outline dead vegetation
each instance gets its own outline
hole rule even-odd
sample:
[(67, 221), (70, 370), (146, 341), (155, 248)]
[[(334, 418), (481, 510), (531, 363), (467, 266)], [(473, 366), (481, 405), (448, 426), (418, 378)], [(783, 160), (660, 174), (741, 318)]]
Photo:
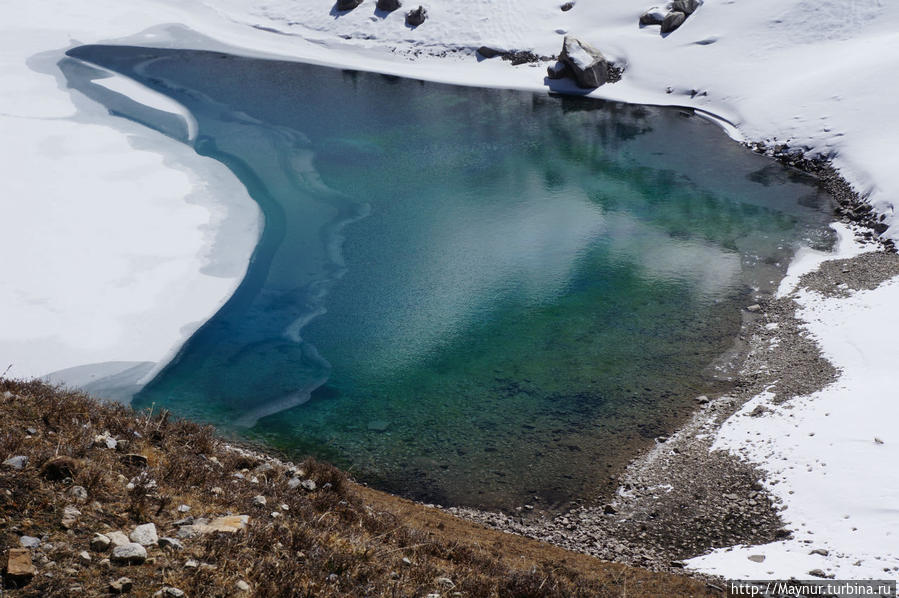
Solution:
[[(168, 413), (137, 413), (125, 407), (98, 403), (81, 394), (60, 391), (40, 383), (0, 380), (0, 461), (10, 461), (0, 467), (0, 552), (5, 567), (10, 551), (39, 540), (39, 545), (28, 547), (35, 569), (33, 577), (14, 579), (6, 574), (0, 596), (102, 596), (124, 591), (134, 596), (185, 596), (360, 597), (527, 597), (720, 596), (702, 581), (683, 576), (659, 574), (602, 561), (517, 536), (486, 529), (436, 510), (359, 486), (334, 467), (311, 460), (295, 465), (231, 446), (208, 427), (170, 417)], [(110, 562), (111, 550), (99, 548), (94, 534), (130, 533), (139, 524), (154, 523), (162, 540), (147, 546), (143, 564), (123, 566)], [(248, 524), (232, 531), (208, 531), (210, 520), (229, 515), (249, 515)], [(110, 585), (124, 576), (131, 582)]]

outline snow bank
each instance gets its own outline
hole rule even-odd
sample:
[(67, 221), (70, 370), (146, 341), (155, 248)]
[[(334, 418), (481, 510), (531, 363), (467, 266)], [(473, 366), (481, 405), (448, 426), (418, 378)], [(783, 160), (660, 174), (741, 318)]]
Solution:
[[(791, 577), (808, 578), (810, 570), (819, 569), (839, 579), (892, 579), (899, 570), (899, 473), (894, 465), (899, 461), (899, 402), (896, 398), (895, 353), (893, 335), (884, 332), (899, 329), (899, 279), (894, 279), (873, 290), (858, 292), (848, 298), (826, 298), (815, 292), (800, 289), (796, 295), (801, 308), (798, 314), (819, 343), (826, 358), (842, 370), (839, 380), (823, 390), (772, 408), (766, 392), (750, 401), (723, 426), (715, 445), (715, 449), (728, 449), (762, 466), (768, 473), (767, 488), (783, 501), (785, 524), (795, 533), (792, 539), (767, 545), (718, 550), (690, 561), (689, 567), (733, 578), (758, 579)], [(843, 242), (835, 257), (849, 257), (865, 250), (853, 244), (844, 229)], [(807, 254), (800, 262), (796, 272), (813, 269), (828, 256)], [(761, 403), (772, 410), (758, 418), (747, 415)], [(752, 555), (765, 557), (761, 563), (748, 559)], [(789, 282), (780, 292), (792, 292)]]

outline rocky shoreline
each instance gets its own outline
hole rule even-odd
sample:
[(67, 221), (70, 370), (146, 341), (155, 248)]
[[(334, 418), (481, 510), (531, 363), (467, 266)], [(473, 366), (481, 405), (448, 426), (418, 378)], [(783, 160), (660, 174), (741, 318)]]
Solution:
[[(849, 224), (858, 241), (876, 245), (876, 250), (848, 259), (826, 261), (820, 268), (803, 276), (793, 292), (783, 297), (756, 293), (757, 304), (746, 306), (736, 352), (741, 365), (732, 390), (719, 397), (696, 397), (697, 409), (692, 418), (672, 436), (657, 439), (657, 445), (633, 461), (618, 481), (618, 493), (608, 502), (579, 506), (559, 515), (526, 504), (514, 515), (463, 508), (447, 508), (451, 513), (509, 533), (520, 534), (608, 560), (668, 572), (682, 570), (685, 559), (737, 544), (758, 545), (790, 537), (793, 533), (781, 522), (779, 501), (764, 489), (764, 471), (731, 453), (711, 449), (720, 426), (749, 400), (768, 389), (775, 404), (784, 404), (792, 398), (810, 394), (835, 381), (840, 373), (825, 359), (797, 316), (796, 292), (807, 288), (828, 296), (847, 296), (850, 290), (870, 289), (899, 274), (899, 256), (893, 243), (877, 236), (885, 230), (882, 220), (826, 159), (806, 157), (785, 145), (769, 147), (762, 143), (747, 143), (749, 148), (818, 178), (822, 188), (834, 198), (836, 219)], [(745, 417), (760, 417), (767, 408), (761, 405)]]

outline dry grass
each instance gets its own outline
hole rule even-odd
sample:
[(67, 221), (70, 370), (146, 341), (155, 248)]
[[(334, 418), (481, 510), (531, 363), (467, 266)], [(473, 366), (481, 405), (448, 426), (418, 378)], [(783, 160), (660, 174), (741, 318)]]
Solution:
[[(436, 510), (359, 486), (334, 467), (311, 460), (295, 466), (248, 453), (236, 453), (208, 427), (173, 419), (165, 413), (136, 413), (122, 406), (101, 404), (77, 393), (61, 392), (40, 383), (0, 380), (0, 462), (14, 455), (27, 455), (30, 461), (23, 471), (0, 467), (0, 554), (19, 546), (19, 535), (46, 537), (42, 546), (32, 552), (39, 572), (25, 588), (6, 588), (7, 596), (104, 596), (110, 581), (124, 575), (134, 580), (133, 596), (150, 596), (165, 585), (182, 589), (188, 596), (357, 597), (527, 597), (718, 596), (701, 581), (685, 577), (659, 574), (600, 561), (531, 540), (486, 529)], [(195, 518), (247, 513), (251, 518), (247, 529), (233, 534), (209, 534), (183, 540), (184, 551), (151, 547), (147, 564), (125, 567), (102, 562), (106, 554), (93, 552), (90, 564), (80, 558), (95, 533), (121, 529), (127, 534), (136, 524), (155, 522), (160, 536), (175, 536), (178, 505), (187, 504)], [(302, 477), (316, 481), (316, 491), (288, 487), (292, 466), (304, 471)], [(128, 444), (115, 450), (93, 445), (95, 436), (106, 432)], [(68, 531), (61, 524), (64, 507), (74, 505), (83, 513)], [(79, 503), (68, 491), (76, 485), (86, 488), (88, 499)], [(267, 497), (265, 508), (252, 504), (256, 495)], [(236, 583), (247, 581), (251, 592), (239, 592)], [(187, 559), (195, 559), (201, 566), (185, 568)]]

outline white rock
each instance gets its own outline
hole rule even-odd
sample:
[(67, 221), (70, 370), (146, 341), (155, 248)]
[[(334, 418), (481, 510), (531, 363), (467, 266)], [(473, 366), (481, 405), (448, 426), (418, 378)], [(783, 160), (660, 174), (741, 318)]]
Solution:
[(131, 541), (144, 546), (156, 545), (159, 540), (155, 524), (151, 523), (147, 523), (138, 526), (132, 531), (129, 537)]
[(141, 545), (137, 543), (129, 543), (124, 545), (116, 546), (113, 550), (111, 558), (113, 562), (132, 565), (141, 564), (146, 560), (147, 556), (146, 549)]
[(123, 532), (116, 530), (117, 531), (108, 532), (105, 534), (111, 542), (113, 546), (121, 546), (126, 545), (130, 543), (129, 539)]

